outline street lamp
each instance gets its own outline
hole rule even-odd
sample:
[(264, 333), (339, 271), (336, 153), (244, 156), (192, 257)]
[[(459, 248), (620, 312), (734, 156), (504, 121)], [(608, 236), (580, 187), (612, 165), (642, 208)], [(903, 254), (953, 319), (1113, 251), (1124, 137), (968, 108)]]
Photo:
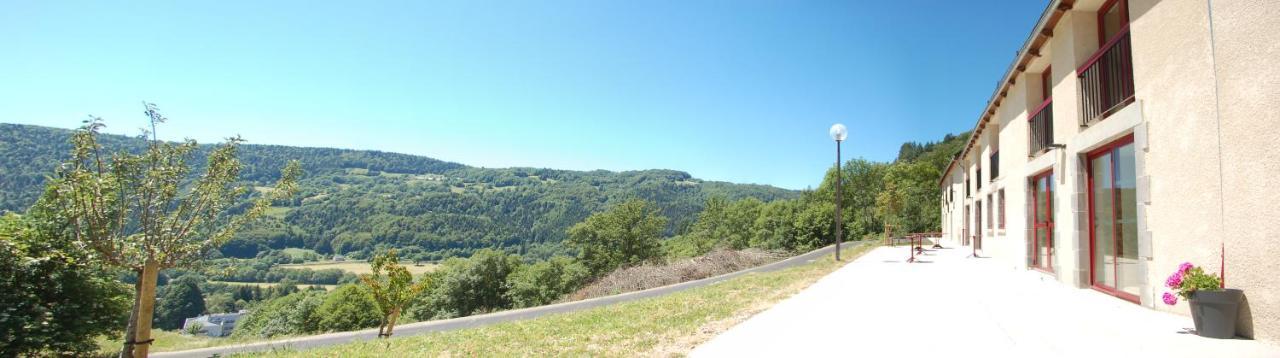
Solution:
[(842, 234), (841, 209), (842, 196), (841, 191), (842, 174), (840, 152), (841, 142), (847, 138), (847, 128), (842, 124), (837, 123), (832, 126), (829, 131), (830, 136), (836, 143), (836, 172), (837, 176), (835, 184), (835, 230), (836, 234), (835, 255), (835, 260), (840, 261), (840, 247)]

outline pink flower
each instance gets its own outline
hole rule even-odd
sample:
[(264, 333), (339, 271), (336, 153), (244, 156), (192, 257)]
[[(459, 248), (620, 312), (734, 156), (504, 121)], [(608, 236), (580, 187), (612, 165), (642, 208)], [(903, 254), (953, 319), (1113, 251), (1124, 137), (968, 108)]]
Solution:
[(1169, 292), (1165, 292), (1163, 295), (1163, 302), (1168, 305), (1175, 305), (1178, 301), (1177, 297), (1173, 294)]
[(1178, 288), (1181, 284), (1184, 277), (1184, 271), (1178, 271), (1166, 279), (1166, 286), (1170, 288)]
[(1185, 262), (1179, 265), (1178, 273), (1184, 273), (1188, 271), (1195, 266), (1188, 262)]

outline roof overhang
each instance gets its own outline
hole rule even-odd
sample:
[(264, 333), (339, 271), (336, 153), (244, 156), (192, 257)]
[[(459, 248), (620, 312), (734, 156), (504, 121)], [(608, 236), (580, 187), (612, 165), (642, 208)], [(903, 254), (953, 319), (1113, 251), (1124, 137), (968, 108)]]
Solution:
[(1015, 57), (1010, 64), (1001, 80), (997, 85), (975, 125), (963, 150), (948, 165), (944, 170), (938, 184), (942, 187), (954, 167), (965, 158), (980, 136), (986, 125), (995, 114), (1002, 101), (1006, 97), (1011, 86), (1016, 83), (1017, 76), (1026, 70), (1028, 63), (1040, 56), (1040, 51), (1052, 36), (1052, 30), (1064, 14), (1073, 8), (1077, 0), (1051, 0)]

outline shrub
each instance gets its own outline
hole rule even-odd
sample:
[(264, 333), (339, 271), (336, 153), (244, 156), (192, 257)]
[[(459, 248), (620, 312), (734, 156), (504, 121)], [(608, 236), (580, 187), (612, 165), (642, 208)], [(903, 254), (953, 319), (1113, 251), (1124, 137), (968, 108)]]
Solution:
[(378, 326), (380, 318), (376, 303), (366, 290), (362, 286), (349, 284), (342, 286), (327, 294), (316, 312), (319, 331), (349, 331)]
[(241, 337), (261, 337), (266, 338), (283, 335), (289, 335), (318, 332), (318, 326), (315, 313), (323, 300), (323, 292), (317, 291), (304, 291), (291, 294), (264, 302), (253, 308), (238, 324), (232, 336)]
[(190, 325), (189, 325), (183, 329), (183, 332), (189, 335), (195, 336), (200, 334), (203, 329), (203, 325), (198, 322), (194, 322)]
[(480, 312), (487, 312), (511, 307), (511, 301), (507, 295), (508, 287), (508, 276), (522, 265), (519, 255), (512, 255), (490, 249), (478, 250), (470, 259), (454, 258), (445, 261), (440, 268), (432, 273), (430, 279), (433, 285), (425, 295), (410, 310), (411, 316), (421, 320), (436, 318), (446, 318), (467, 316)]
[(568, 257), (558, 256), (549, 260), (526, 266), (508, 276), (508, 287), (507, 296), (515, 307), (532, 307), (552, 303), (581, 286), (590, 277), (586, 267)]
[(0, 216), (0, 316), (0, 356), (85, 355), (97, 349), (93, 338), (122, 330), (129, 311), (129, 289), (96, 266), (89, 263), (88, 256), (69, 240), (15, 214)]

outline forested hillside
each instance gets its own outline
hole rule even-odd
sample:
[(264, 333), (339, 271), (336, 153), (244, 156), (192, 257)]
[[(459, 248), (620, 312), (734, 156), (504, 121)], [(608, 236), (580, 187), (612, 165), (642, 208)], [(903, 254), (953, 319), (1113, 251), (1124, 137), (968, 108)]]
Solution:
[[(253, 257), (261, 251), (291, 247), (308, 248), (324, 254), (341, 253), (363, 258), (380, 247), (397, 247), (404, 256), (422, 261), (465, 255), (482, 248), (500, 247), (542, 258), (563, 251), (561, 244), (569, 227), (590, 215), (625, 199), (636, 198), (653, 202), (669, 220), (666, 230), (668, 235), (688, 230), (709, 197), (719, 197), (734, 200), (751, 197), (766, 202), (797, 197), (798, 192), (760, 185), (747, 185), (697, 180), (684, 172), (665, 170), (614, 172), (515, 168), (495, 169), (479, 168), (412, 155), (370, 151), (243, 144), (239, 155), (244, 167), (241, 177), (255, 185), (267, 185), (279, 178), (279, 170), (288, 160), (299, 159), (306, 173), (300, 183), (300, 194), (291, 202), (276, 203), (266, 220), (242, 232), (221, 250), (226, 256)], [(0, 124), (0, 211), (24, 211), (42, 192), (44, 180), (70, 152), (70, 130), (26, 125)], [(124, 136), (104, 135), (99, 139), (108, 150), (143, 150), (143, 140)], [(211, 146), (203, 144), (191, 163), (202, 163)]]

